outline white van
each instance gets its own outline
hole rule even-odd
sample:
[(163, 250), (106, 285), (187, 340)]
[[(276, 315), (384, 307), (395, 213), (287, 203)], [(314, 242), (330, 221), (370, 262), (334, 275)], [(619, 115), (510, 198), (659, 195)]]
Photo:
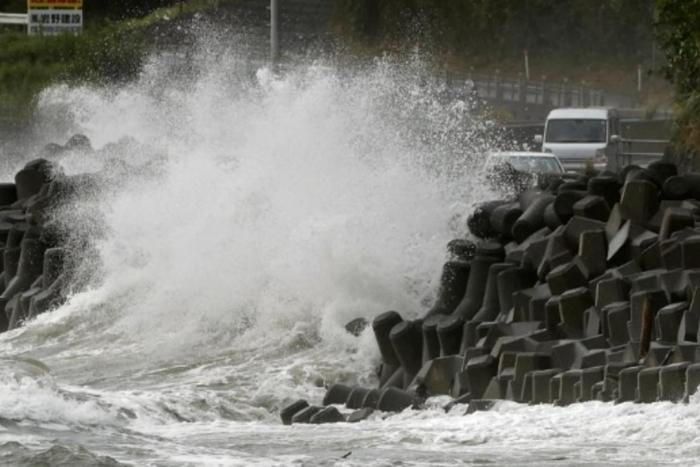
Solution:
[(608, 161), (615, 158), (619, 139), (620, 125), (620, 120), (617, 110), (610, 108), (561, 108), (550, 111), (545, 123), (544, 135), (535, 135), (535, 142), (542, 145), (542, 151), (552, 153), (558, 157), (566, 170), (572, 171), (585, 169), (591, 162), (596, 169), (601, 170), (608, 168)]

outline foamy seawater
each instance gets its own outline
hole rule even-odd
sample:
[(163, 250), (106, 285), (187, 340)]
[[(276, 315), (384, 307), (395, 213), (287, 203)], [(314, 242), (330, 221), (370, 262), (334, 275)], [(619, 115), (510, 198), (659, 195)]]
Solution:
[[(298, 397), (319, 403), (329, 383), (372, 384), (378, 353), (370, 330), (355, 338), (344, 331), (345, 322), (396, 308), (406, 317), (418, 316), (431, 305), (449, 239), (465, 235), (464, 220), (471, 204), (491, 197), (478, 174), (484, 152), (506, 143), (493, 137), (492, 124), (474, 114), (473, 103), (450, 96), (425, 76), (426, 65), (418, 58), (381, 60), (351, 69), (334, 67), (332, 60), (300, 65), (277, 74), (241, 61), (235, 51), (202, 46), (189, 76), (174, 74), (174, 56), (154, 56), (136, 82), (113, 88), (55, 86), (42, 93), (37, 110), (35, 146), (81, 133), (90, 138), (94, 151), (63, 151), (53, 156), (69, 174), (100, 172), (108, 184), (102, 190), (92, 191), (58, 213), (58, 222), (89, 239), (94, 251), (80, 267), (89, 279), (76, 289), (67, 304), (0, 338), (0, 463), (12, 465), (623, 465), (698, 464), (700, 414), (696, 400), (688, 404), (614, 405), (591, 402), (562, 408), (501, 403), (493, 411), (464, 416), (464, 405), (444, 413), (441, 400), (432, 401), (429, 410), (376, 415), (358, 424), (282, 427), (278, 409)], [(3, 174), (9, 178), (16, 167), (9, 163)]]

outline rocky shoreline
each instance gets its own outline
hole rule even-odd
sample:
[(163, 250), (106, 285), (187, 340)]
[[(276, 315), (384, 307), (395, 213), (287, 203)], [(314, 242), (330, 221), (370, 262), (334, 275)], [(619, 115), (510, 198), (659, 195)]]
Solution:
[(608, 172), (543, 179), (512, 197), (478, 205), (467, 221), (472, 239), (456, 239), (447, 246), (452, 258), (444, 265), (440, 290), (434, 307), (421, 319), (405, 320), (396, 310), (378, 315), (371, 324), (383, 360), (377, 372), (379, 387), (369, 388), (339, 384), (330, 386), (320, 407), (299, 399), (281, 410), (282, 423), (358, 422), (376, 411), (394, 412), (421, 407), (428, 396), (447, 395), (453, 399), (446, 410), (458, 403), (468, 404), (467, 413), (490, 408), (497, 399), (532, 404), (550, 403), (560, 406), (593, 400), (617, 402), (687, 401), (700, 383), (700, 224), (700, 173), (679, 174), (675, 164), (662, 160), (645, 167), (627, 166), (619, 173)]

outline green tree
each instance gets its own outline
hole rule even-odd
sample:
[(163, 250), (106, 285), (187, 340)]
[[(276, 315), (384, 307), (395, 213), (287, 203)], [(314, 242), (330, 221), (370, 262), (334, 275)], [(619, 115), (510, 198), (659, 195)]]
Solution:
[(656, 0), (656, 28), (658, 40), (666, 55), (666, 65), (664, 69), (667, 78), (675, 85), (678, 107), (676, 141), (680, 153), (688, 157), (677, 156), (678, 162), (687, 168), (700, 169), (700, 0)]

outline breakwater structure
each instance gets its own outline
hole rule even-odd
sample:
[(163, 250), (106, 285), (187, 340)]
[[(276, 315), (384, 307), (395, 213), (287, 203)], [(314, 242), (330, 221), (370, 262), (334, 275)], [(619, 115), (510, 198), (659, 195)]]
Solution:
[[(65, 151), (92, 151), (90, 142), (84, 135), (73, 135), (64, 146), (50, 143), (37, 154), (37, 158), (28, 162), (15, 174), (14, 183), (0, 183), (0, 318), (0, 332), (12, 330), (42, 313), (57, 308), (65, 303), (71, 292), (84, 286), (86, 279), (78, 269), (98, 257), (91, 242), (100, 230), (98, 219), (94, 218), (82, 225), (66, 226), (79, 217), (84, 221), (91, 215), (81, 211), (86, 206), (78, 207), (83, 201), (116, 185), (110, 173), (125, 177), (130, 169), (129, 165), (117, 159), (107, 160), (101, 172), (68, 175), (54, 158)], [(148, 173), (148, 167), (139, 167), (140, 174)], [(74, 218), (66, 224), (67, 217)]]
[[(467, 219), (471, 238), (455, 239), (447, 245), (450, 258), (444, 265), (439, 293), (433, 307), (420, 319), (406, 320), (396, 310), (379, 314), (371, 324), (382, 359), (377, 371), (378, 387), (370, 388), (335, 383), (328, 388), (321, 405), (312, 405), (301, 399), (281, 409), (282, 423), (356, 422), (366, 418), (375, 411), (398, 412), (410, 407), (420, 408), (428, 397), (442, 395), (453, 398), (446, 409), (459, 403), (468, 404), (467, 413), (490, 408), (498, 400), (563, 406), (592, 400), (615, 402), (687, 401), (700, 384), (700, 227), (700, 173), (679, 174), (674, 163), (659, 159), (644, 168), (630, 164), (618, 173), (576, 174), (545, 178), (509, 197), (479, 204)], [(360, 333), (363, 325), (361, 320), (349, 324), (349, 332)]]
[(75, 178), (62, 175), (57, 165), (42, 158), (28, 162), (16, 175), (14, 183), (0, 183), (0, 240), (2, 247), (0, 286), (3, 291), (0, 297), (0, 332), (16, 328), (23, 322), (63, 303), (66, 298), (70, 281), (69, 265), (70, 259), (59, 231), (51, 226), (52, 209), (73, 196), (78, 188)]

